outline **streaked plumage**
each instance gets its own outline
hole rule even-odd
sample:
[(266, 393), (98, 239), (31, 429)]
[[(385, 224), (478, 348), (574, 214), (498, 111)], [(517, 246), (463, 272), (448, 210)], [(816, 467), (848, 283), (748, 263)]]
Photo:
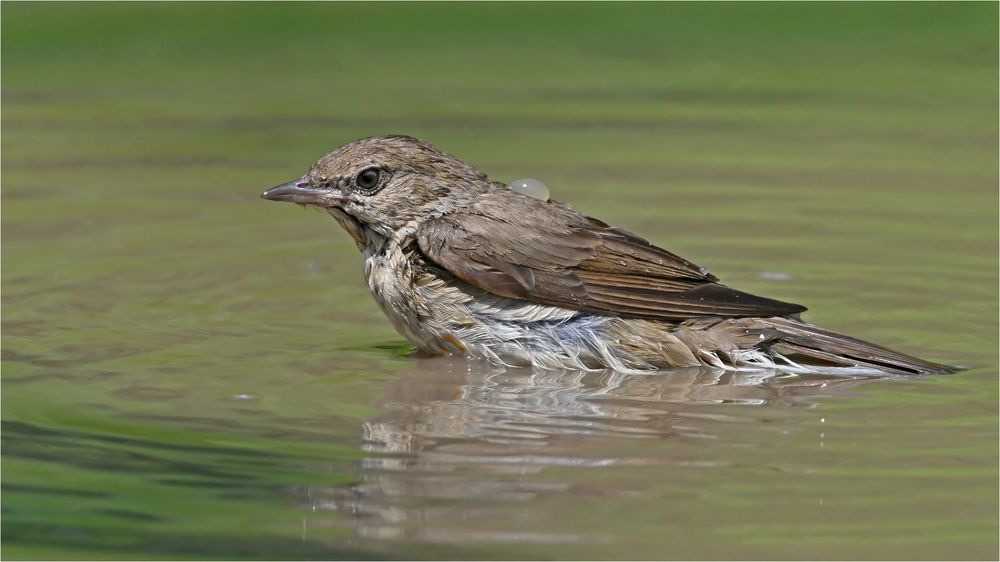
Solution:
[(424, 351), (434, 354), (467, 354), (500, 363), (553, 368), (612, 368), (625, 371), (704, 365), (729, 368), (782, 366), (797, 371), (832, 367), (872, 369), (919, 373), (946, 372), (950, 369), (810, 325), (797, 317), (806, 307), (748, 294), (724, 286), (706, 270), (630, 233), (581, 214), (555, 201), (540, 201), (507, 189), (467, 164), (416, 138), (400, 136), (371, 137), (350, 143), (319, 160), (304, 178), (268, 190), (262, 197), (323, 207), (349, 232), (363, 253), (365, 277), (377, 302), (400, 333)]

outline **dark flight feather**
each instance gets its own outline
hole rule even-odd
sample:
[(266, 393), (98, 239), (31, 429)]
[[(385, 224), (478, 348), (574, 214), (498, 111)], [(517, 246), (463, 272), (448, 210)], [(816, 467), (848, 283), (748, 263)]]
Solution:
[(761, 321), (778, 331), (778, 335), (774, 340), (775, 346), (782, 351), (789, 351), (842, 365), (875, 367), (879, 369), (905, 373), (945, 373), (956, 372), (957, 368), (923, 360), (868, 342), (791, 319), (779, 318), (772, 318)]

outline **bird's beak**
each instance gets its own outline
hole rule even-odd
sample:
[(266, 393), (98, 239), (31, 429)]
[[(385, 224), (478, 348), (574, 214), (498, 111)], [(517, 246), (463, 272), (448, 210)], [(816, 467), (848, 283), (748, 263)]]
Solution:
[(275, 201), (292, 202), (302, 204), (312, 204), (324, 206), (335, 206), (340, 198), (339, 190), (313, 188), (311, 182), (306, 176), (290, 182), (272, 187), (261, 194), (261, 198)]

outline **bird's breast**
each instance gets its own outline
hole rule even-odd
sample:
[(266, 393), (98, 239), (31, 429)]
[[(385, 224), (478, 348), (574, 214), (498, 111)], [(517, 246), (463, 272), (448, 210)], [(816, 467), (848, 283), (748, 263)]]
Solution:
[(379, 247), (371, 245), (363, 250), (366, 281), (375, 300), (400, 334), (424, 350), (442, 353), (464, 353), (464, 346), (452, 336), (447, 326), (456, 316), (460, 316), (465, 307), (456, 307), (455, 297), (444, 290), (443, 282), (424, 269), (414, 251), (408, 249), (401, 244), (389, 243)]

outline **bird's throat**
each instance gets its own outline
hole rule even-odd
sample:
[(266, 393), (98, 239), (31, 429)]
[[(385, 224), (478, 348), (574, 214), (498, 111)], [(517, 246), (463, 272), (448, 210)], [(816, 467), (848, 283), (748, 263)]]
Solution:
[(333, 217), (355, 242), (359, 250), (363, 250), (370, 242), (370, 236), (366, 236), (366, 229), (360, 222), (339, 208), (333, 207), (327, 207), (323, 209)]

